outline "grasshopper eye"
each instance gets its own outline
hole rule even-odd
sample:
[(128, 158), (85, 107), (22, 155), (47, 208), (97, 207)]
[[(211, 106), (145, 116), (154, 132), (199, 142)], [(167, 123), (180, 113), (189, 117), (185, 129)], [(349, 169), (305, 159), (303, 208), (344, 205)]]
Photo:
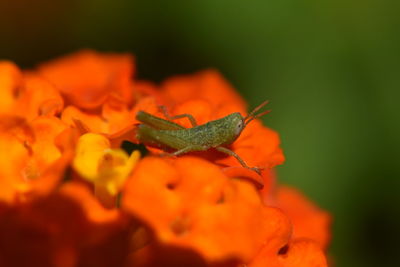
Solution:
[(236, 127), (235, 131), (236, 135), (240, 134), (243, 129), (244, 125), (244, 124), (243, 120), (240, 120), (236, 126)]

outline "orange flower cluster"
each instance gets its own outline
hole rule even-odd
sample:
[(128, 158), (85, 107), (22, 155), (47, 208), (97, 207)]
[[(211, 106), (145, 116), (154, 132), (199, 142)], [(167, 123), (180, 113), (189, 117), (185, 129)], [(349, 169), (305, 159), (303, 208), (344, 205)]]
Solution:
[[(246, 103), (216, 71), (208, 70), (196, 74), (171, 78), (159, 85), (133, 79), (135, 70), (132, 56), (125, 54), (104, 54), (91, 51), (82, 51), (44, 64), (31, 71), (23, 71), (11, 62), (0, 61), (0, 266), (51, 266), (62, 267), (85, 266), (146, 266), (323, 267), (327, 265), (324, 251), (329, 241), (330, 216), (318, 208), (294, 189), (276, 185), (272, 168), (284, 161), (278, 134), (257, 120), (248, 125), (239, 138), (231, 145), (231, 149), (239, 155), (250, 165), (264, 168), (261, 176), (241, 166), (236, 159), (215, 151), (195, 153), (177, 157), (158, 157), (156, 149), (148, 148), (152, 153), (146, 156), (135, 150), (137, 121), (134, 115), (140, 110), (163, 117), (157, 105), (165, 105), (172, 115), (191, 113), (200, 124), (237, 112), (246, 114)], [(188, 120), (180, 119), (177, 123), (190, 128)], [(121, 145), (126, 140), (133, 150)]]

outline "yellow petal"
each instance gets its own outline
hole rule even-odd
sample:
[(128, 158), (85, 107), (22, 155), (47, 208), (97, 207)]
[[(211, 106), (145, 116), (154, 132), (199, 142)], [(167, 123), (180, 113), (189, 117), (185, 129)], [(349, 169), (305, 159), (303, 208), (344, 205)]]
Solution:
[(83, 135), (79, 138), (76, 150), (76, 154), (73, 163), (74, 168), (83, 178), (88, 180), (92, 182), (97, 179), (98, 175), (99, 164), (103, 157), (106, 150), (110, 149), (110, 143), (108, 139), (102, 135), (92, 133), (88, 133)]
[(73, 164), (75, 171), (83, 178), (93, 183), (95, 188), (95, 193), (102, 202), (108, 206), (114, 204), (114, 197), (118, 194), (140, 157), (139, 151), (135, 151), (129, 156), (123, 149), (111, 149), (109, 140), (103, 135), (92, 133), (83, 134), (79, 139)]

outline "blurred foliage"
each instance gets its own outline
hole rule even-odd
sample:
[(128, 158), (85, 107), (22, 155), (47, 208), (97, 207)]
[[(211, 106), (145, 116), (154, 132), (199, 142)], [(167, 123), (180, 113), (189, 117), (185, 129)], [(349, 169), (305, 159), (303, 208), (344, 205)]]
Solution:
[(395, 0), (251, 0), (247, 1), (231, 0), (156, 1), (54, 0), (0, 0), (0, 57), (10, 59), (25, 67), (31, 67), (39, 62), (82, 48), (90, 48), (107, 51), (129, 51), (136, 54), (139, 78), (160, 81), (170, 75), (193, 72), (210, 66), (219, 69), (254, 107), (264, 99), (270, 99), (273, 113), (264, 119), (266, 124), (279, 131), (288, 161), (279, 171), (281, 181), (299, 187), (311, 198), (334, 215), (333, 240), (330, 253), (335, 266), (393, 266), (400, 263), (398, 258), (400, 230), (400, 181), (398, 164), (400, 157), (400, 128), (398, 106), (400, 95), (400, 2)]

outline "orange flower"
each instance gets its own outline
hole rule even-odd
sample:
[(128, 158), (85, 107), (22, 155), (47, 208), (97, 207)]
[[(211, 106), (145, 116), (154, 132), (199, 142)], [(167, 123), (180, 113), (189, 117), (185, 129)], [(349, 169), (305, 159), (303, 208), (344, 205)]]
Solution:
[(203, 160), (190, 157), (182, 157), (175, 160), (165, 160), (157, 158), (146, 158), (139, 163), (127, 185), (122, 203), (123, 208), (148, 225), (162, 246), (172, 246), (194, 250), (210, 262), (233, 260), (241, 262), (249, 262), (263, 245), (276, 252), (287, 242), (291, 232), (291, 228), (289, 222), (284, 215), (276, 209), (267, 207), (262, 204), (260, 197), (254, 187), (245, 181), (229, 179), (214, 165)]
[(47, 192), (49, 189), (40, 188), (39, 184), (43, 183), (46, 188), (50, 184), (55, 187), (62, 177), (64, 170), (72, 157), (72, 153), (67, 151), (64, 147), (64, 156), (61, 153), (62, 148), (56, 145), (56, 138), (66, 129), (64, 124), (58, 119), (54, 117), (38, 117), (30, 123), (20, 117), (4, 116), (0, 118), (1, 126), (0, 142), (2, 153), (0, 153), (0, 183), (4, 184), (0, 190), (0, 199), (7, 202), (12, 202), (24, 199), (38, 193), (43, 190)]
[(89, 109), (95, 109), (99, 107), (109, 99), (116, 99), (127, 104), (131, 103), (132, 99), (132, 87), (131, 78), (133, 74), (133, 70), (132, 57), (127, 54), (123, 55), (111, 54), (101, 54), (89, 50), (84, 51), (63, 57), (39, 66), (39, 73), (55, 85), (68, 101), (68, 103), (80, 108)]
[[(294, 189), (279, 186), (272, 167), (285, 162), (278, 134), (255, 120), (245, 128), (241, 136), (229, 147), (250, 165), (264, 168), (262, 175), (241, 166), (236, 159), (213, 150), (174, 157), (156, 157), (163, 150), (151, 149), (152, 155), (140, 158), (135, 134), (137, 127), (136, 113), (141, 110), (166, 119), (157, 105), (165, 105), (172, 116), (190, 112), (200, 125), (238, 111), (245, 117), (247, 108), (246, 103), (217, 71), (208, 70), (194, 74), (169, 78), (159, 86), (148, 82), (133, 80), (134, 68), (131, 55), (105, 54), (92, 51), (82, 51), (40, 65), (36, 71), (22, 71), (11, 62), (0, 62), (0, 236), (0, 265), (11, 266), (25, 265), (66, 267), (85, 266), (182, 266), (317, 267), (326, 267), (325, 251), (330, 238), (329, 229), (330, 217)], [(187, 118), (176, 121), (185, 127), (192, 127)]]

